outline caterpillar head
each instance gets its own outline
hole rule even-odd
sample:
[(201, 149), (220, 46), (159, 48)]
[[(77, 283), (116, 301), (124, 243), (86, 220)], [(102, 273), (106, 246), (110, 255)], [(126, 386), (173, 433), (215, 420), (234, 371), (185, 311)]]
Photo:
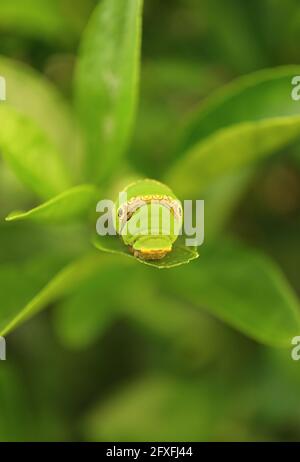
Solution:
[(134, 255), (147, 260), (155, 260), (163, 258), (169, 253), (180, 232), (182, 224), (182, 207), (180, 202), (169, 188), (165, 185), (154, 180), (142, 180), (128, 186), (123, 192), (116, 204), (116, 225), (118, 233)]

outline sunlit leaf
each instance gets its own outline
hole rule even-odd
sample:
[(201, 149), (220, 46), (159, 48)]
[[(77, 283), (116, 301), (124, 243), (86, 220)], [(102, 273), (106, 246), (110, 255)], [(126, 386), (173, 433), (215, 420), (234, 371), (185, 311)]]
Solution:
[(40, 196), (48, 198), (57, 194), (70, 187), (71, 183), (67, 169), (55, 147), (50, 141), (45, 134), (33, 121), (4, 103), (0, 105), (0, 150), (6, 161), (19, 179)]
[(182, 197), (191, 198), (201, 194), (214, 181), (223, 175), (230, 174), (249, 166), (262, 159), (291, 142), (300, 136), (300, 106), (291, 96), (292, 87), (291, 82), (293, 76), (299, 74), (300, 68), (295, 66), (268, 70), (256, 73), (238, 80), (209, 100), (200, 109), (186, 129), (178, 150), (178, 159), (167, 175), (166, 182), (176, 189), (177, 193)]
[(136, 103), (139, 68), (139, 60), (141, 36), (141, 18), (142, 0), (102, 0), (97, 7), (83, 37), (76, 74), (76, 96), (78, 109), (81, 121), (85, 131), (88, 150), (87, 166), (88, 178), (98, 180), (107, 176), (120, 161), (127, 147), (133, 124)]
[(66, 191), (37, 207), (26, 212), (13, 212), (5, 219), (8, 221), (28, 220), (40, 223), (63, 223), (77, 220), (84, 217), (88, 217), (88, 213), (97, 202), (97, 188), (92, 185), (80, 185)]
[(70, 107), (56, 88), (47, 78), (25, 64), (2, 56), (0, 56), (0, 75), (4, 77), (6, 81), (6, 104), (16, 109), (32, 120), (42, 129), (57, 148), (67, 160), (71, 168), (72, 176), (74, 172), (78, 173), (79, 164), (82, 147), (82, 142), (79, 131), (71, 111)]

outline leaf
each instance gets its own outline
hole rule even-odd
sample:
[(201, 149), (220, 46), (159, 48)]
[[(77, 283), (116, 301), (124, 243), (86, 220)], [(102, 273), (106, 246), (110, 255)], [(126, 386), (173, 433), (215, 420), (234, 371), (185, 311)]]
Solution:
[(56, 259), (50, 264), (49, 259), (39, 260), (35, 263), (31, 261), (24, 266), (20, 265), (4, 265), (0, 267), (0, 277), (1, 295), (3, 303), (0, 313), (0, 336), (5, 336), (53, 302), (58, 300), (75, 289), (79, 283), (90, 276), (101, 265), (105, 264), (105, 258), (99, 258), (99, 255), (92, 254), (81, 258), (64, 267), (61, 262)]
[(88, 150), (87, 169), (88, 178), (98, 181), (108, 176), (119, 162), (127, 147), (132, 129), (136, 103), (141, 35), (141, 20), (142, 0), (102, 0), (96, 8), (84, 35), (77, 67), (75, 83), (77, 105), (80, 117), (85, 133)]
[(11, 107), (5, 104), (0, 104), (0, 150), (6, 161), (19, 179), (40, 196), (48, 198), (57, 194), (68, 188), (71, 182), (65, 166), (58, 153), (45, 134), (32, 120), (21, 114)]
[(28, 220), (40, 223), (63, 223), (73, 221), (88, 215), (88, 213), (94, 204), (96, 208), (97, 196), (97, 188), (92, 185), (80, 185), (68, 190), (53, 198), (41, 205), (26, 212), (12, 212), (6, 219), (6, 221), (11, 221)]
[(93, 240), (93, 245), (99, 250), (110, 253), (124, 255), (146, 265), (155, 267), (161, 269), (167, 269), (186, 264), (195, 259), (199, 256), (195, 248), (193, 247), (188, 247), (183, 244), (181, 239), (177, 239), (173, 247), (172, 251), (161, 260), (145, 260), (134, 257), (118, 236), (101, 236), (97, 235)]
[(299, 304), (294, 293), (279, 270), (268, 258), (256, 251), (229, 241), (222, 241), (209, 246), (203, 246), (200, 261), (196, 264), (163, 274), (162, 283), (184, 300), (188, 301), (198, 307), (203, 308), (242, 332), (260, 342), (273, 346), (289, 346), (292, 338), (299, 333), (300, 325), (300, 319)]
[(0, 56), (0, 75), (5, 78), (7, 85), (6, 104), (14, 108), (35, 122), (46, 134), (60, 152), (64, 155), (70, 166), (73, 174), (75, 169), (77, 174), (82, 147), (82, 140), (71, 111), (71, 108), (63, 98), (54, 85), (43, 76), (30, 67), (23, 63), (4, 57)]
[(203, 192), (214, 181), (223, 175), (230, 174), (251, 165), (294, 140), (300, 135), (300, 105), (291, 98), (292, 87), (291, 82), (293, 76), (299, 74), (300, 68), (296, 67), (285, 67), (256, 73), (237, 80), (208, 101), (194, 117), (193, 121), (187, 127), (177, 153), (177, 160), (167, 176), (166, 182), (175, 188), (180, 197), (192, 198)]

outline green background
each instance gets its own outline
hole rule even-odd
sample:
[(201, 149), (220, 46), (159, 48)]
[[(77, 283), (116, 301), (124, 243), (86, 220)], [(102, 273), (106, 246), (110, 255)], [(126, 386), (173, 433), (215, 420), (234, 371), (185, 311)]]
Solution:
[[(120, 122), (119, 135), (102, 151), (116, 154), (107, 159), (96, 198), (104, 196), (104, 187), (114, 192), (136, 175), (163, 179), (181, 197), (206, 199), (206, 235), (199, 259), (179, 268), (157, 270), (120, 255), (93, 253), (89, 225), (94, 227), (94, 215), (72, 224), (64, 212), (69, 207), (68, 194), (60, 208), (31, 215), (34, 220), (5, 222), (5, 217), (13, 210), (31, 209), (48, 199), (69, 188), (69, 172), (81, 177), (81, 149), (64, 115), (64, 103), (56, 99), (58, 90), (73, 106), (77, 55), (91, 12), (98, 2), (91, 0), (0, 0), (0, 75), (6, 76), (9, 104), (14, 108), (5, 112), (0, 102), (0, 151), (4, 152), (0, 167), (0, 329), (7, 337), (7, 362), (0, 362), (0, 441), (280, 441), (300, 440), (300, 363), (291, 360), (291, 339), (300, 333), (299, 311), (300, 153), (298, 144), (300, 103), (291, 101), (291, 76), (299, 74), (300, 10), (298, 0), (145, 0), (140, 85), (135, 124), (130, 141), (124, 121), (129, 119), (132, 99), (128, 88), (127, 102), (115, 118)], [(105, 89), (97, 95), (102, 104), (93, 106), (78, 70), (79, 120), (83, 117), (87, 132), (95, 130), (98, 106), (106, 115)], [(15, 107), (39, 125), (63, 152), (68, 174), (63, 175), (47, 140), (39, 134), (32, 143), (33, 125), (13, 113)], [(93, 187), (79, 187), (69, 216), (80, 215), (95, 196)], [(130, 27), (127, 56), (116, 58), (116, 70), (129, 82), (134, 60)], [(11, 70), (11, 59), (33, 67), (57, 88), (47, 89), (32, 81), (30, 69)], [(63, 267), (78, 258), (68, 275), (64, 273), (38, 300), (34, 298)], [(97, 149), (91, 140), (89, 172), (97, 173)], [(225, 90), (231, 80), (270, 67), (269, 71), (242, 80)], [(14, 330), (24, 306), (31, 320)], [(100, 71), (106, 56), (103, 36), (98, 54)], [(124, 24), (117, 13), (110, 16), (111, 24)], [(31, 158), (30, 168), (18, 161)], [(32, 318), (33, 314), (45, 307), (49, 308)], [(112, 38), (106, 49), (118, 34), (110, 31)], [(274, 68), (294, 64), (279, 71)], [(107, 178), (115, 171), (111, 184)]]

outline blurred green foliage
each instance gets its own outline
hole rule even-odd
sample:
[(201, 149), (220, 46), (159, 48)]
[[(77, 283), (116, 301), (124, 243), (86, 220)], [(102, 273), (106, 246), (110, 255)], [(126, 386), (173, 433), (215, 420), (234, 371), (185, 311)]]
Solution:
[[(293, 335), (300, 335), (299, 296), (300, 173), (299, 168), (300, 103), (291, 100), (291, 77), (299, 73), (300, 6), (297, 0), (166, 0), (144, 0), (141, 73), (139, 77), (140, 2), (112, 0), (43, 0), (0, 1), (0, 74), (7, 78), (7, 102), (0, 104), (0, 218), (0, 333), (7, 335), (7, 362), (0, 362), (0, 441), (103, 440), (107, 441), (194, 440), (300, 440), (300, 362), (291, 361), (290, 344)], [(138, 175), (163, 179), (182, 197), (206, 199), (206, 242), (199, 250), (200, 258), (179, 268), (159, 271), (122, 256), (94, 251), (90, 241), (90, 230), (94, 225), (94, 202)], [(108, 243), (97, 246), (117, 250)]]

